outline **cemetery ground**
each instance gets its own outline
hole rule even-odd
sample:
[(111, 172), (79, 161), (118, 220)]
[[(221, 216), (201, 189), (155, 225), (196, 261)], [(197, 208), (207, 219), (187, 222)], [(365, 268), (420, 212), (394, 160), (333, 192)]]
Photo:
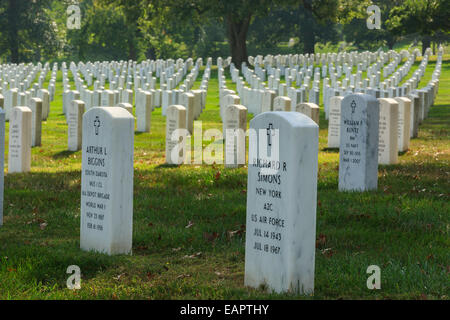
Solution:
[[(398, 165), (379, 166), (378, 191), (362, 193), (343, 193), (338, 191), (338, 151), (327, 149), (327, 126), (322, 107), (320, 120), (315, 279), (315, 294), (309, 297), (269, 293), (262, 288), (257, 290), (244, 287), (244, 275), (247, 168), (226, 169), (221, 165), (197, 165), (165, 166), (165, 119), (158, 108), (152, 114), (151, 133), (135, 134), (133, 254), (129, 256), (111, 256), (80, 251), (80, 210), (81, 152), (67, 152), (67, 126), (62, 110), (62, 86), (60, 73), (49, 119), (43, 123), (42, 146), (33, 148), (31, 174), (6, 174), (5, 179), (4, 225), (0, 233), (0, 299), (307, 299), (449, 299), (449, 251), (450, 205), (450, 55), (445, 55), (438, 96), (429, 116), (419, 128), (419, 138), (411, 140), (410, 150), (400, 155)], [(203, 122), (203, 130), (223, 127), (219, 116), (217, 72), (215, 67), (211, 74), (206, 109), (198, 119)], [(73, 291), (66, 288), (66, 268), (71, 265), (79, 265), (82, 275), (81, 290)], [(381, 290), (367, 290), (367, 270), (371, 264), (381, 267)], [(433, 55), (419, 87), (429, 81), (436, 62)], [(420, 63), (420, 58), (411, 69), (412, 74)], [(7, 147), (9, 127), (7, 123), (6, 142)]]

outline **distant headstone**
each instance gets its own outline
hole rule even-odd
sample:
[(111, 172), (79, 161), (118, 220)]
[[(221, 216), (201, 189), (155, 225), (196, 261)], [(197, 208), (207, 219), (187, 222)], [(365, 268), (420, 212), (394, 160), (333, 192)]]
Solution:
[(399, 111), (398, 113), (399, 106), (397, 101), (391, 98), (379, 98), (380, 106), (379, 133), (378, 164), (396, 164), (398, 161), (398, 119)]
[(318, 163), (318, 125), (304, 114), (287, 112), (266, 112), (260, 114), (250, 122), (249, 156), (248, 173), (245, 267), (245, 285), (255, 288), (264, 285), (276, 292), (290, 292), (302, 294), (312, 294), (314, 289), (315, 243)]
[(378, 134), (380, 109), (378, 100), (371, 95), (361, 94), (352, 94), (347, 96), (342, 100), (341, 107), (340, 138), (339, 171), (339, 191), (365, 191), (377, 189), (378, 171)]
[(226, 107), (224, 114), (224, 125), (225, 147), (225, 167), (230, 168), (236, 168), (245, 165), (246, 159), (246, 138), (247, 116), (247, 108), (242, 105), (235, 105), (233, 104)]
[(80, 150), (82, 145), (82, 123), (85, 106), (84, 102), (80, 100), (73, 100), (68, 108), (68, 150), (74, 152)]
[(340, 144), (340, 136), (341, 104), (344, 97), (340, 96), (332, 96), (329, 101), (329, 111), (328, 134), (328, 148), (339, 148)]
[[(184, 162), (186, 154), (186, 139), (187, 135), (186, 128), (186, 107), (179, 105), (172, 105), (167, 108), (166, 115), (166, 164), (181, 164)], [(192, 97), (193, 100), (193, 94)]]
[(410, 129), (410, 138), (416, 138), (418, 137), (419, 117), (419, 111), (420, 97), (414, 93), (410, 93), (407, 97), (411, 100), (411, 108)]
[(261, 113), (264, 112), (269, 112), (273, 110), (273, 103), (276, 96), (276, 95), (275, 91), (271, 90), (266, 90), (264, 92), (262, 100)]
[(399, 105), (398, 122), (398, 151), (401, 152), (407, 151), (409, 149), (410, 139), (410, 131), (411, 109), (411, 100), (405, 97), (396, 97), (395, 99)]
[(318, 106), (314, 103), (300, 103), (295, 106), (296, 112), (299, 112), (304, 114), (309, 117), (315, 122), (319, 125), (319, 115), (320, 111), (319, 106)]
[(119, 103), (118, 106), (119, 107), (126, 109), (132, 116), (133, 114), (133, 108), (132, 104), (128, 103), (126, 103), (122, 102), (124, 103)]
[(186, 128), (190, 134), (193, 134), (194, 116), (194, 111), (195, 113), (194, 106), (194, 101), (195, 97), (194, 94), (190, 93), (191, 92), (181, 93), (181, 102), (180, 104), (184, 106), (186, 110)]
[(12, 109), (10, 122), (9, 135), (9, 146), (8, 169), (8, 173), (14, 173), (29, 172), (31, 168), (31, 142), (32, 136), (31, 132), (32, 128), (32, 112), (30, 108), (26, 107), (16, 107)]
[(289, 97), (281, 96), (279, 96), (274, 99), (273, 111), (291, 111), (291, 99), (287, 98)]
[(50, 112), (50, 98), (49, 91), (45, 89), (40, 89), (38, 92), (38, 99), (39, 97), (42, 101), (42, 120), (47, 120)]
[(11, 119), (12, 109), (17, 106), (18, 106), (18, 90), (15, 88), (13, 88), (6, 92), (5, 101), (5, 106), (6, 120), (8, 121)]
[(42, 100), (39, 98), (32, 98), (30, 101), (30, 108), (32, 111), (32, 147), (39, 146), (41, 146), (42, 124)]
[(134, 139), (134, 118), (130, 113), (122, 108), (100, 107), (91, 109), (83, 115), (83, 140), (81, 190), (81, 221), (80, 246), (82, 250), (105, 253), (109, 255), (120, 254), (131, 254), (132, 246), (133, 204), (133, 161)]
[(137, 132), (150, 132), (151, 126), (152, 98), (151, 92), (143, 91), (136, 97), (141, 100), (136, 105)]

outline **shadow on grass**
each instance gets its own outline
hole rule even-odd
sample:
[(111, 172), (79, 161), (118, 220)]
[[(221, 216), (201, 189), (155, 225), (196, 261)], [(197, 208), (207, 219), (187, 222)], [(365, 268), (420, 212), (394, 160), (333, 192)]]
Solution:
[(331, 148), (325, 147), (327, 148), (324, 148), (320, 151), (331, 153), (339, 153), (339, 148)]
[(182, 165), (172, 164), (162, 164), (157, 166), (156, 165), (155, 169), (162, 169), (173, 168), (177, 168), (181, 166)]
[(76, 153), (77, 152), (66, 150), (59, 152), (53, 155), (52, 158), (55, 159), (60, 159), (67, 158)]

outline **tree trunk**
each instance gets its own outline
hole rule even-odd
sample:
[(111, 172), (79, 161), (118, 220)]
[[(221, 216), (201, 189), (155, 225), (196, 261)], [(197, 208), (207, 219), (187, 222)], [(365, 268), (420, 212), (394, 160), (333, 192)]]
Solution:
[(243, 62), (248, 63), (248, 57), (246, 44), (246, 40), (249, 26), (251, 18), (251, 15), (249, 15), (243, 19), (238, 21), (234, 20), (232, 16), (228, 14), (227, 19), (228, 39), (232, 58), (232, 62), (233, 62), (236, 68), (241, 69), (242, 64)]
[(431, 43), (431, 39), (429, 35), (424, 35), (422, 38), (422, 55), (424, 55), (427, 48), (429, 48)]
[(311, 11), (308, 7), (305, 7), (299, 11), (303, 12), (303, 16), (300, 16), (300, 32), (298, 36), (300, 40), (303, 44), (304, 53), (313, 54), (315, 53), (315, 32), (314, 28), (316, 23), (315, 19)]
[(9, 27), (7, 32), (8, 34), (7, 38), (11, 56), (11, 63), (19, 63), (19, 48), (18, 29), (18, 25), (17, 23), (19, 19), (18, 14), (19, 16), (17, 0), (8, 0), (7, 16), (8, 22)]
[(137, 59), (137, 51), (132, 38), (129, 43), (129, 52), (128, 59), (134, 61), (138, 60)]

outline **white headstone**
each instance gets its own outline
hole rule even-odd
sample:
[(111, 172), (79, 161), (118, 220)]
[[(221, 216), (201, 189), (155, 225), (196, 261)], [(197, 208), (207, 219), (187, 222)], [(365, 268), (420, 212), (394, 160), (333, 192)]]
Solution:
[(89, 251), (95, 251), (111, 255), (116, 254), (131, 254), (132, 246), (133, 204), (133, 159), (134, 137), (134, 118), (129, 112), (122, 108), (100, 107), (94, 107), (83, 115), (83, 141), (81, 191), (81, 222), (80, 245), (81, 249)]
[(82, 145), (82, 123), (85, 106), (84, 102), (80, 100), (73, 100), (70, 104), (68, 108), (68, 150), (74, 152), (80, 150)]
[(378, 163), (381, 164), (396, 164), (398, 161), (398, 114), (399, 106), (396, 100), (389, 98), (379, 98), (380, 106), (379, 132)]
[(226, 107), (224, 114), (224, 125), (225, 147), (225, 167), (230, 168), (236, 168), (245, 165), (246, 159), (246, 139), (247, 117), (247, 110), (246, 106), (233, 104)]
[(184, 162), (186, 154), (186, 139), (187, 135), (186, 124), (186, 118), (187, 120), (186, 111), (187, 111), (185, 107), (181, 105), (172, 105), (167, 108), (166, 115), (166, 164), (181, 164)]
[(190, 134), (193, 134), (194, 116), (195, 109), (194, 108), (194, 101), (195, 97), (194, 94), (190, 93), (191, 92), (181, 93), (181, 105), (183, 105), (186, 109), (186, 128)]
[(289, 292), (312, 295), (314, 288), (315, 245), (318, 157), (318, 139), (319, 129), (316, 123), (303, 114), (287, 112), (265, 112), (254, 118), (250, 123), (250, 132), (257, 131), (250, 134), (248, 175), (245, 267), (245, 285), (255, 288), (265, 285), (275, 292)]
[(281, 96), (279, 96), (274, 99), (273, 111), (291, 111), (291, 99), (287, 98), (289, 97)]
[(133, 108), (132, 104), (128, 103), (119, 103), (118, 106), (119, 107), (126, 109), (132, 116), (133, 114)]
[(29, 106), (32, 112), (32, 147), (39, 146), (41, 146), (42, 121), (42, 100), (38, 98), (32, 98), (30, 101), (30, 106)]
[(42, 120), (47, 120), (50, 112), (50, 98), (49, 91), (45, 89), (40, 89), (38, 92), (38, 99), (39, 97), (42, 101)]
[(410, 131), (411, 109), (411, 100), (405, 97), (398, 97), (394, 99), (399, 103), (398, 126), (398, 151), (401, 152), (407, 151), (409, 149), (410, 139)]
[(341, 104), (344, 97), (340, 96), (332, 96), (329, 101), (329, 111), (328, 134), (328, 148), (339, 148), (340, 144), (340, 122)]
[(32, 111), (27, 107), (16, 107), (12, 109), (10, 121), (9, 136), (9, 146), (8, 169), (8, 173), (25, 172), (29, 172), (31, 168), (31, 146), (32, 132), (31, 134), (32, 126)]
[(370, 95), (362, 94), (347, 95), (342, 101), (341, 106), (340, 139), (339, 170), (339, 191), (364, 191), (377, 189), (378, 173), (378, 146), (379, 108), (379, 101)]
[(137, 97), (137, 99), (141, 99), (140, 103), (136, 104), (137, 131), (140, 132), (150, 132), (151, 126), (151, 121), (152, 105), (151, 107), (152, 96), (150, 92), (145, 91), (141, 91)]
[(319, 125), (319, 117), (320, 111), (319, 106), (318, 106), (314, 103), (301, 103), (296, 105), (295, 110), (297, 112), (303, 113), (304, 114), (309, 117), (315, 122)]

